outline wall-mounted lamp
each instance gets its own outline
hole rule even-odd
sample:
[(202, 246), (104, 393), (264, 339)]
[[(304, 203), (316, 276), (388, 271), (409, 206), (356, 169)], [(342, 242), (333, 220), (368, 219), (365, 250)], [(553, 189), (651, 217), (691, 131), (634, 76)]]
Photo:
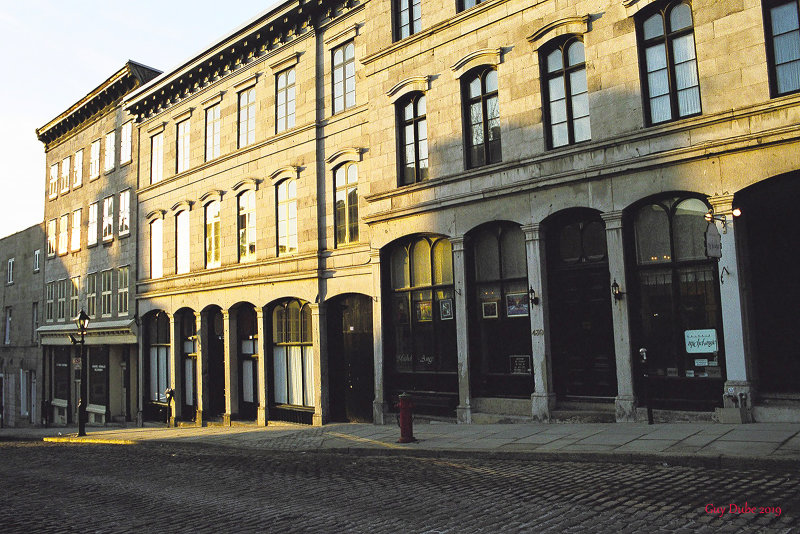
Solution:
[(535, 291), (531, 286), (529, 289), (529, 296), (530, 302), (534, 305), (538, 305), (540, 300)]
[(622, 300), (624, 295), (625, 295), (625, 292), (621, 291), (620, 287), (615, 278), (611, 286), (611, 290), (613, 298), (617, 301)]
[[(720, 222), (722, 226), (723, 233), (726, 233), (727, 229), (727, 218), (725, 214), (719, 215), (714, 215), (714, 209), (710, 208), (703, 217), (707, 223)], [(742, 215), (741, 209), (737, 207), (738, 208), (733, 208), (731, 212), (732, 218), (737, 218)]]

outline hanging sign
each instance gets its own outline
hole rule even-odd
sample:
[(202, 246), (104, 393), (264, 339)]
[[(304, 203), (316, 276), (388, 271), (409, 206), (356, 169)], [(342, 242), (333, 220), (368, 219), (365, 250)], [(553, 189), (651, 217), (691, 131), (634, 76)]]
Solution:
[(706, 256), (709, 258), (722, 258), (722, 250), (721, 237), (716, 225), (717, 224), (710, 223), (705, 233)]
[(687, 353), (710, 353), (718, 351), (717, 335), (715, 329), (703, 329), (699, 330), (687, 330), (684, 332), (685, 336), (685, 347)]

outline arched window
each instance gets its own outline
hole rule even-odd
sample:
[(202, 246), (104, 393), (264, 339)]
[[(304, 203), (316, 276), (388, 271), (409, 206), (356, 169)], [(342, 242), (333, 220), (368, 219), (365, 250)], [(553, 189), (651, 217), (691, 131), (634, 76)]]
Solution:
[(150, 221), (150, 277), (153, 279), (161, 278), (163, 275), (163, 221), (160, 217)]
[(293, 299), (275, 305), (272, 315), (273, 335), (273, 404), (300, 407), (314, 407), (314, 356), (312, 344), (311, 309), (309, 304)]
[(534, 389), (531, 371), (530, 299), (528, 294), (526, 252), (524, 234), (518, 225), (498, 223), (482, 227), (472, 234), (468, 244), (471, 288), (470, 292), (471, 326), (474, 330), (471, 339), (471, 376), (473, 393), (482, 396), (520, 397), (529, 396)]
[[(718, 404), (720, 382), (724, 377), (724, 356), (717, 265), (717, 260), (706, 258), (705, 234), (710, 225), (703, 218), (710, 207), (702, 199), (684, 196), (670, 196), (649, 202), (637, 208), (632, 214), (634, 257), (634, 304), (638, 306), (637, 323), (635, 330), (637, 346), (646, 347), (655, 399)], [(670, 385), (670, 380), (679, 382)]]
[(684, 2), (672, 2), (662, 9), (638, 20), (640, 64), (642, 68), (642, 84), (646, 93), (645, 104), (648, 124), (656, 124), (701, 113), (701, 105), (691, 6)]
[(276, 187), (277, 205), (278, 255), (282, 255), (297, 252), (297, 217), (296, 180), (292, 179), (281, 181)]
[(585, 57), (583, 42), (572, 36), (565, 41), (557, 41), (554, 46), (543, 50), (540, 59), (542, 70), (542, 93), (544, 100), (545, 117), (548, 125), (548, 142), (550, 149), (591, 139)]
[(170, 385), (170, 367), (169, 362), (170, 340), (170, 321), (166, 313), (157, 312), (149, 315), (146, 324), (145, 331), (149, 353), (147, 364), (148, 388), (148, 400), (156, 402), (166, 402), (166, 396), (165, 392)]
[(256, 224), (255, 201), (255, 190), (249, 190), (241, 193), (238, 198), (238, 238), (239, 262), (245, 262), (255, 260), (256, 250)]
[(467, 167), (472, 168), (501, 161), (501, 142), (500, 121), (498, 97), (498, 80), (497, 71), (490, 67), (483, 67), (475, 70), (463, 78), (463, 93)]
[(400, 161), (401, 167), (399, 174), (400, 178), (400, 185), (412, 184), (428, 178), (428, 146), (426, 112), (426, 96), (421, 93), (415, 93), (400, 101), (397, 106), (397, 115), (401, 155)]
[(206, 262), (206, 268), (220, 267), (221, 263), (221, 243), (220, 208), (220, 202), (216, 200), (206, 205), (205, 210), (205, 240)]
[(175, 216), (176, 228), (175, 244), (176, 248), (176, 273), (181, 274), (190, 272), (190, 243), (191, 237), (189, 223), (189, 213), (188, 209), (183, 209)]
[(417, 237), (400, 242), (388, 251), (387, 308), (385, 312), (390, 329), (387, 335), (387, 380), (390, 394), (395, 395), (404, 391), (415, 392), (415, 403), (421, 411), (450, 413), (457, 403), (457, 363), (452, 255), (452, 247), (448, 239), (439, 237)]
[(358, 168), (355, 163), (349, 162), (341, 165), (334, 170), (335, 202), (335, 230), (336, 246), (358, 242), (359, 237), (358, 198)]

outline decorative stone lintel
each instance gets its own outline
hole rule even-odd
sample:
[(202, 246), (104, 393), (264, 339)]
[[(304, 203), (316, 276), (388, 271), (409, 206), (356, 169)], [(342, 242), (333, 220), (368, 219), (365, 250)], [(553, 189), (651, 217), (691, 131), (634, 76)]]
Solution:
[(583, 35), (589, 31), (588, 25), (590, 18), (589, 13), (581, 16), (563, 18), (546, 24), (529, 36), (527, 40), (532, 43), (534, 50), (538, 50), (541, 46), (553, 38), (564, 35), (571, 34)]
[(338, 164), (340, 162), (351, 161), (360, 162), (362, 158), (362, 155), (365, 149), (360, 147), (349, 147), (340, 150), (332, 154), (325, 160), (328, 165)]
[(236, 91), (239, 92), (250, 88), (256, 85), (256, 84), (261, 73), (257, 72), (249, 77), (237, 83), (233, 86)]
[(221, 102), (225, 91), (219, 91), (212, 96), (200, 102), (200, 104), (203, 108), (207, 108), (212, 106)]
[(207, 192), (202, 195), (199, 200), (202, 206), (204, 206), (213, 201), (221, 201), (223, 195), (223, 191), (215, 189)]
[(456, 79), (460, 79), (464, 74), (476, 66), (483, 65), (498, 66), (501, 62), (502, 48), (499, 47), (490, 49), (489, 48), (477, 50), (470, 53), (458, 60), (455, 64), (450, 67)]
[(182, 122), (182, 121), (190, 118), (194, 109), (196, 108), (192, 107), (191, 107), (177, 114), (172, 117), (175, 122)]
[(390, 98), (390, 102), (393, 104), (402, 97), (413, 92), (426, 92), (429, 88), (430, 75), (417, 75), (405, 79), (401, 81), (388, 90), (385, 94)]
[(299, 178), (300, 168), (299, 166), (293, 166), (289, 165), (276, 170), (270, 175), (270, 179), (274, 184), (284, 179), (290, 178), (293, 179)]
[(299, 62), (300, 52), (295, 52), (279, 60), (270, 64), (269, 66), (272, 71), (277, 72), (285, 70), (295, 65)]
[(153, 136), (163, 132), (164, 131), (166, 126), (166, 122), (161, 122), (156, 124), (147, 130), (148, 137), (149, 136)]
[(185, 210), (190, 211), (194, 203), (193, 201), (184, 200), (180, 201), (173, 205), (171, 209), (172, 213), (176, 213)]

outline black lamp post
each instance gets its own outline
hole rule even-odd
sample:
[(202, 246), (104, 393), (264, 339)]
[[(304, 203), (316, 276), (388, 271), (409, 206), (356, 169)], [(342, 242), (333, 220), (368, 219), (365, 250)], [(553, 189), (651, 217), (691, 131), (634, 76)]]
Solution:
[(86, 436), (86, 430), (85, 430), (87, 415), (86, 411), (87, 395), (87, 366), (85, 348), (85, 336), (89, 321), (89, 315), (82, 309), (79, 314), (74, 320), (79, 330), (81, 336), (80, 341), (80, 360), (81, 364), (80, 379), (80, 395), (78, 409), (79, 427), (78, 436)]

